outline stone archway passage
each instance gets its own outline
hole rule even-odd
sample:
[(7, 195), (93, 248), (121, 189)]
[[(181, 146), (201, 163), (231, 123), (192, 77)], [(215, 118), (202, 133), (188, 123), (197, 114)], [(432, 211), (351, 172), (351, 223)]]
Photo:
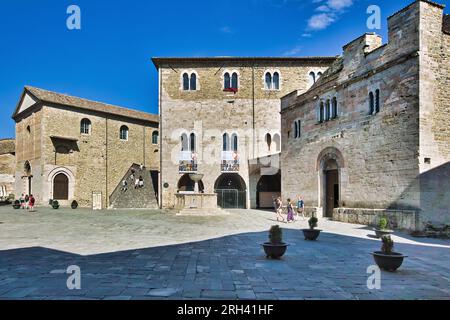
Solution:
[(217, 193), (218, 202), (218, 206), (222, 208), (229, 209), (246, 209), (246, 186), (245, 182), (239, 174), (235, 173), (224, 173), (216, 179), (215, 188), (215, 193)]
[(69, 200), (69, 181), (68, 177), (64, 174), (60, 173), (55, 176), (55, 177), (53, 181), (53, 196), (54, 200)]

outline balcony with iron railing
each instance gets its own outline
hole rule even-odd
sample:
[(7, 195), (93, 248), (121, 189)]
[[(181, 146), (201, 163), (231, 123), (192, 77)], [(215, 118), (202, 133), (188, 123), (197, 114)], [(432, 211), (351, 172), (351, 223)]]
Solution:
[(233, 151), (224, 151), (222, 152), (221, 165), (221, 171), (224, 172), (239, 172), (239, 165), (240, 163), (239, 159), (239, 155), (237, 152)]
[(198, 171), (197, 156), (195, 152), (189, 151), (181, 151), (179, 159), (179, 172), (182, 173), (195, 173)]

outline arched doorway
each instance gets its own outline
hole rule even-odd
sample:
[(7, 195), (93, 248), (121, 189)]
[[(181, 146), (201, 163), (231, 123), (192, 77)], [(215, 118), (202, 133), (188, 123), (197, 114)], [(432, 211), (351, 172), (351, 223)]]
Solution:
[(275, 175), (265, 175), (261, 177), (257, 185), (257, 207), (266, 209), (269, 208), (273, 208), (273, 197), (278, 198), (281, 194), (281, 173), (279, 172)]
[(333, 147), (329, 147), (321, 152), (318, 158), (317, 168), (319, 172), (320, 194), (319, 198), (320, 200), (319, 206), (323, 207), (323, 212), (325, 217), (332, 218), (334, 209), (340, 206), (341, 191), (340, 178), (341, 170), (345, 166), (342, 154), (339, 150)]
[(56, 200), (69, 200), (69, 181), (68, 177), (64, 174), (63, 173), (59, 173), (54, 177), (53, 184), (53, 198)]
[(215, 187), (215, 193), (217, 193), (218, 201), (218, 206), (222, 208), (239, 208), (246, 209), (246, 191), (247, 191), (245, 182), (239, 174), (233, 173), (224, 173), (216, 180)]
[(24, 164), (24, 177), (26, 186), (25, 189), (25, 193), (29, 195), (32, 194), (32, 177), (33, 179), (31, 165), (29, 161), (26, 161)]
[[(187, 192), (194, 192), (195, 188), (195, 182), (191, 179), (189, 174), (184, 174), (180, 179), (177, 186), (178, 188), (178, 192), (182, 192), (180, 193)], [(199, 184), (198, 182), (200, 192), (204, 192), (204, 185), (202, 181), (200, 179)]]

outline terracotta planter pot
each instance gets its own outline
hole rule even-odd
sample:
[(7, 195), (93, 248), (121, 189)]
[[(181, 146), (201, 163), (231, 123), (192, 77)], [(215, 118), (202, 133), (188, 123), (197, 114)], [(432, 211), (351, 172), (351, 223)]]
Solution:
[(265, 253), (267, 258), (278, 259), (280, 259), (285, 253), (289, 245), (285, 243), (276, 244), (268, 243), (264, 243), (263, 245)]
[(397, 270), (402, 264), (404, 260), (405, 256), (399, 253), (392, 252), (392, 253), (388, 255), (383, 253), (384, 252), (374, 252), (373, 255), (375, 261), (378, 266), (383, 270), (393, 272)]

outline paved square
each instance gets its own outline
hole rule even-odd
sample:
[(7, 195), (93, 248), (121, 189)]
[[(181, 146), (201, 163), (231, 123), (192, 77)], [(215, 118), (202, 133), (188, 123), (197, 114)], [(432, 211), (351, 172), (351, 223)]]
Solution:
[[(381, 272), (381, 290), (368, 290), (366, 268), (374, 264), (371, 252), (380, 249), (380, 242), (368, 236), (372, 233), (368, 227), (321, 220), (319, 227), (324, 230), (317, 242), (305, 242), (300, 229), (307, 226), (306, 220), (283, 226), (285, 241), (291, 245), (281, 261), (266, 260), (260, 244), (267, 240), (267, 231), (271, 225), (277, 224), (270, 212), (247, 210), (231, 211), (229, 216), (181, 217), (162, 211), (100, 211), (38, 208), (35, 214), (0, 206), (0, 299), (443, 299), (450, 300), (450, 240), (416, 239), (401, 233), (395, 234), (396, 250), (409, 256), (397, 273)], [(75, 264), (81, 268), (81, 290), (68, 290), (66, 283), (67, 279), (66, 268)]]

